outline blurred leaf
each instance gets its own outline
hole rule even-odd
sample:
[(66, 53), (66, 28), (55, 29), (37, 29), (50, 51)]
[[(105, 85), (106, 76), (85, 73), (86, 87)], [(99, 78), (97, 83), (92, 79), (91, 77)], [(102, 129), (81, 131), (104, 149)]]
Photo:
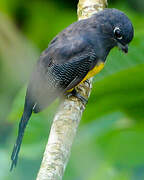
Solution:
[(11, 107), (11, 103), (19, 88), (25, 83), (28, 78), (34, 62), (34, 58), (35, 60), (38, 55), (36, 48), (32, 45), (30, 43), (18, 30), (10, 19), (6, 16), (1, 13), (0, 14), (0, 19), (1, 23), (0, 30), (0, 80), (1, 84), (0, 91), (0, 110), (1, 108), (0, 117), (0, 121), (4, 121)]

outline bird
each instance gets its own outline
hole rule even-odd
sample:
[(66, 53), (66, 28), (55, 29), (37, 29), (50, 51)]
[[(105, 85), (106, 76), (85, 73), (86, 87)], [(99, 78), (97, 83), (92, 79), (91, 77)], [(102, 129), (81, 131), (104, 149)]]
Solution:
[(66, 28), (57, 35), (49, 44), (47, 49), (43, 51), (32, 72), (28, 85), (25, 98), (24, 109), (19, 125), (18, 136), (15, 143), (11, 157), (12, 164), (10, 170), (12, 170), (16, 166), (20, 149), (26, 126), (33, 112), (34, 113), (39, 113), (51, 104), (56, 98), (60, 97), (68, 92), (76, 96), (84, 101), (85, 99), (76, 92), (75, 87), (79, 84), (83, 82), (100, 72), (103, 68), (105, 64), (108, 55), (111, 49), (115, 47), (119, 47), (124, 53), (128, 53), (128, 44), (132, 41), (134, 34), (134, 29), (132, 23), (128, 17), (124, 13), (117, 9), (107, 8), (97, 13), (94, 13), (90, 18), (84, 19), (73, 23)]

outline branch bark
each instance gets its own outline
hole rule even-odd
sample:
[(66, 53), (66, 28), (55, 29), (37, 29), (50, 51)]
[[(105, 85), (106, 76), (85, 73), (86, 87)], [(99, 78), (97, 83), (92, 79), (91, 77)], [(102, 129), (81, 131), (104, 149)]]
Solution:
[[(44, 154), (40, 169), (37, 176), (36, 180), (62, 180), (63, 175), (69, 158), (72, 144), (75, 137), (78, 126), (83, 112), (85, 108), (85, 107), (80, 100), (75, 97), (69, 97), (71, 98), (66, 98), (61, 104), (59, 109), (54, 118), (49, 137)], [(101, 10), (104, 9), (107, 4), (107, 0), (79, 0), (78, 9), (78, 20), (90, 17), (92, 14)], [(88, 99), (89, 96), (91, 91), (92, 85), (92, 79), (89, 80), (77, 86), (76, 89), (81, 95)]]

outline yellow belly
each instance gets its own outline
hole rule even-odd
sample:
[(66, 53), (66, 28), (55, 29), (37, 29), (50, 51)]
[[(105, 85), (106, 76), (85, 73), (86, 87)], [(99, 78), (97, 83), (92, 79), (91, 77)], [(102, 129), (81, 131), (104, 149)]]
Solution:
[[(88, 72), (88, 73), (80, 83), (81, 83), (88, 79), (92, 77), (101, 71), (104, 67), (104, 63), (103, 62), (99, 62), (92, 70)], [(66, 92), (71, 92), (74, 88), (71, 89)]]
[(92, 77), (101, 71), (104, 67), (104, 63), (103, 62), (99, 62), (101, 63), (97, 63), (99, 64), (97, 65), (90, 71), (88, 73), (85, 77), (80, 83), (81, 83), (88, 79)]

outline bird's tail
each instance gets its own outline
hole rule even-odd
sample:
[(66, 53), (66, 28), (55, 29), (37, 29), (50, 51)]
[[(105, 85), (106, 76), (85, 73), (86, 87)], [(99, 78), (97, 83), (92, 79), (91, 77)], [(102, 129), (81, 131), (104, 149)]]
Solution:
[(19, 124), (18, 136), (16, 141), (16, 145), (15, 143), (11, 157), (12, 162), (11, 166), (10, 171), (12, 171), (13, 167), (16, 166), (18, 158), (18, 156), (20, 149), (22, 141), (24, 134), (25, 129), (29, 119), (30, 119), (30, 117), (32, 113), (32, 107), (29, 107), (25, 105), (24, 111), (22, 116), (21, 119), (20, 123)]

